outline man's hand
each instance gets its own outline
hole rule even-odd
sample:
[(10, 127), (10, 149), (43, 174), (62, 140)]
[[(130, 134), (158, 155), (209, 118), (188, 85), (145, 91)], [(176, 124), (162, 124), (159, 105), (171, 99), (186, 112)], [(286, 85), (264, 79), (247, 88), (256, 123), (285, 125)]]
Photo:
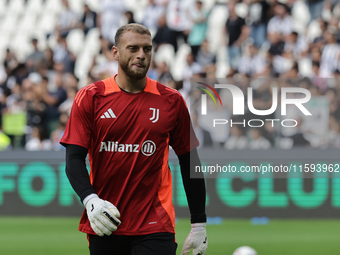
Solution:
[(193, 223), (195, 224), (191, 224), (191, 230), (184, 243), (182, 250), (181, 255), (189, 255), (189, 253), (193, 248), (193, 255), (205, 255), (207, 250), (208, 244), (207, 236), (206, 231), (206, 223)]
[(90, 222), (92, 228), (95, 233), (100, 236), (108, 235), (108, 236), (112, 234), (112, 232), (116, 231), (121, 222), (118, 218), (121, 216), (117, 208), (111, 203), (107, 201), (103, 200), (96, 196), (92, 198), (86, 202), (85, 206), (87, 213), (88, 218)]

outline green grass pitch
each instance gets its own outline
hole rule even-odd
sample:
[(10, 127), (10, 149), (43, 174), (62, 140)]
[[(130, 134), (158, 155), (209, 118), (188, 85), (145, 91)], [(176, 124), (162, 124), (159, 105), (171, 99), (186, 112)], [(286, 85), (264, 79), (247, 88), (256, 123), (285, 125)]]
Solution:
[[(256, 249), (259, 255), (309, 255), (332, 254), (340, 254), (340, 220), (271, 220), (268, 225), (252, 225), (249, 220), (241, 220), (225, 219), (221, 225), (208, 225), (207, 231), (208, 235), (209, 248), (207, 254), (214, 255), (231, 255), (236, 248), (243, 245), (247, 245)], [(75, 255), (88, 254), (86, 235), (77, 231), (79, 218), (33, 217), (0, 217), (0, 254), (9, 255), (66, 255), (70, 254)], [(181, 219), (176, 225), (176, 237), (178, 244), (177, 254), (180, 254), (181, 248), (190, 228), (189, 220)]]

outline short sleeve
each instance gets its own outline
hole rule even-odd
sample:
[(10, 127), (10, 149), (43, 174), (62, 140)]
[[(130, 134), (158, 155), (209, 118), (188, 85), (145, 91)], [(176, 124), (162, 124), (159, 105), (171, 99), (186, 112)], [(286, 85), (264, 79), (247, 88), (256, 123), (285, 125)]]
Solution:
[(181, 95), (178, 101), (180, 101), (176, 104), (178, 108), (178, 115), (174, 129), (170, 133), (170, 139), (169, 143), (172, 147), (177, 155), (182, 155), (192, 150), (198, 146), (199, 142), (194, 132), (187, 107)]
[(69, 119), (63, 136), (60, 142), (63, 146), (69, 144), (78, 145), (88, 149), (90, 144), (91, 139), (92, 127), (91, 123), (93, 123), (92, 118), (93, 118), (92, 109), (91, 104), (92, 106), (92, 99), (89, 94), (89, 90), (87, 86), (83, 88), (77, 94), (73, 103)]

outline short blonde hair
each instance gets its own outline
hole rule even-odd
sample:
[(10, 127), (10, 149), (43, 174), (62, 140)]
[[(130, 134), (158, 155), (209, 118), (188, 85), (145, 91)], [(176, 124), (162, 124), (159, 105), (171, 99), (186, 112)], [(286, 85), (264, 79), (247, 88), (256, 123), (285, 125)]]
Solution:
[(151, 34), (149, 30), (144, 26), (140, 24), (136, 23), (131, 23), (121, 26), (117, 31), (115, 37), (115, 46), (118, 46), (121, 37), (125, 32), (129, 31), (141, 34), (146, 34), (150, 36), (151, 38)]

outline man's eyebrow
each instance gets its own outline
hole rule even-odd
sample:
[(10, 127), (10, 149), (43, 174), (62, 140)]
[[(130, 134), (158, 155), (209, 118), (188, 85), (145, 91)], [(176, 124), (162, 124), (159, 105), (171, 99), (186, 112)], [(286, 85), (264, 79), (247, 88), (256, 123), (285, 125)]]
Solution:
[(126, 48), (133, 47), (144, 47), (142, 48), (147, 47), (151, 47), (152, 49), (152, 45), (142, 45), (144, 46), (140, 45), (127, 45)]

